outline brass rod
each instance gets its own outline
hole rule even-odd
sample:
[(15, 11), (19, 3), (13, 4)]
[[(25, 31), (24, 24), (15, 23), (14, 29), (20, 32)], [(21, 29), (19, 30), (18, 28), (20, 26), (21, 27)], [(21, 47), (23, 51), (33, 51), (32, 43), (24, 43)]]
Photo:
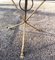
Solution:
[(22, 44), (21, 51), (20, 58), (23, 59), (24, 59), (24, 50), (25, 38), (25, 31), (26, 23), (24, 23), (23, 26), (23, 33)]
[(31, 18), (34, 13), (38, 10), (45, 1), (43, 1), (32, 13), (26, 20), (27, 21)]
[(19, 10), (15, 2), (13, 1), (15, 0), (11, 0), (15, 6), (17, 10)]
[(20, 58), (23, 59), (24, 59), (24, 49), (25, 45), (24, 47), (25, 43), (25, 37), (26, 31), (25, 33), (26, 29), (26, 23), (27, 11), (27, 1), (29, 0), (25, 0), (25, 12), (24, 10), (25, 14), (24, 22), (23, 29), (23, 38), (22, 42), (21, 53)]
[(33, 28), (37, 31), (41, 32), (45, 32), (41, 29), (39, 29), (31, 25), (31, 24), (27, 22), (26, 24)]

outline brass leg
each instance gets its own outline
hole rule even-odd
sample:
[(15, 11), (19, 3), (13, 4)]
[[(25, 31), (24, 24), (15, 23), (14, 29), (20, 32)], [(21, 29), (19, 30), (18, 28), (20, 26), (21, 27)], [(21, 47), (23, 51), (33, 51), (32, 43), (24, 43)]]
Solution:
[(44, 32), (44, 31), (33, 26), (27, 22), (26, 24), (33, 28), (34, 29), (40, 32)]
[(23, 28), (23, 37), (22, 44), (21, 51), (20, 58), (23, 59), (24, 59), (24, 50), (25, 38), (25, 33), (26, 23), (24, 21)]

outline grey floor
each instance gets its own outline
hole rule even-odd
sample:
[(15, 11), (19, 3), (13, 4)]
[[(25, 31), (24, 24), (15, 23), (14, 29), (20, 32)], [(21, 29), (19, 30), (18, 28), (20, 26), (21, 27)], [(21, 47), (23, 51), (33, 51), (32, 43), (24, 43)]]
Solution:
[[(40, 10), (36, 12), (35, 13), (30, 19), (28, 22), (33, 25), (37, 28), (42, 30), (46, 32), (42, 32), (36, 31), (32, 28), (28, 26), (27, 25), (26, 32), (26, 38), (25, 42), (24, 57), (25, 55), (24, 60), (55, 60), (55, 13), (49, 12), (47, 12), (43, 10)], [(0, 60), (20, 60), (20, 52), (21, 48), (22, 34), (22, 30), (23, 29), (19, 28), (23, 26), (19, 26), (14, 29), (10, 30), (9, 30), (6, 28), (16, 24), (21, 22), (20, 19), (19, 13), (20, 14), (21, 13), (19, 9), (19, 11), (18, 14), (16, 9), (14, 9), (0, 8)], [(28, 15), (31, 14), (29, 11)]]

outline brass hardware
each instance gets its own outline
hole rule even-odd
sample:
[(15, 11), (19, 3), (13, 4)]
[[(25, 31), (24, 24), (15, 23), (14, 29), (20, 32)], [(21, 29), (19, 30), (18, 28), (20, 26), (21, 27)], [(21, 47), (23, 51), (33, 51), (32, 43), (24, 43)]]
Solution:
[[(28, 0), (25, 0), (25, 6), (24, 10), (21, 6), (21, 0), (19, 0), (19, 5), (20, 9), (24, 11), (25, 12), (25, 16), (22, 23), (20, 24), (17, 24), (12, 27), (11, 28), (15, 27), (19, 25), (23, 25), (22, 24), (24, 25), (23, 28), (23, 37), (21, 50), (20, 58), (23, 59), (24, 59), (24, 49), (25, 45), (24, 47), (25, 43), (25, 37), (26, 31), (25, 33), (26, 25), (26, 24), (33, 28), (37, 30), (37, 31), (44, 32), (44, 31), (37, 28), (36, 28), (27, 22), (35, 12), (36, 11), (37, 11), (46, 0), (45, 0), (33, 11), (31, 15), (27, 18), (27, 11), (31, 10), (31, 9), (33, 6), (33, 0), (30, 1), (32, 1), (32, 5), (31, 8), (27, 9), (28, 4)], [(17, 9), (18, 11), (18, 8), (15, 2), (13, 1), (15, 0), (12, 0), (13, 3)]]

